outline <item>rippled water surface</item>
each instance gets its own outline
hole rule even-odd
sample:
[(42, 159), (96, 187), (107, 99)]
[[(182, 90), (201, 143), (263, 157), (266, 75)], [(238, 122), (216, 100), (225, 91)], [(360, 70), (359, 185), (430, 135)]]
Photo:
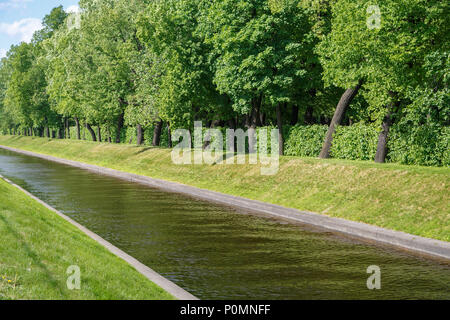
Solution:
[[(32, 157), (21, 155), (0, 149), (0, 173), (59, 210), (198, 297), (202, 299), (385, 299), (389, 298), (410, 299), (450, 299), (450, 266), (444, 262), (422, 258), (388, 248), (371, 245), (303, 227), (239, 213), (235, 210), (180, 195), (163, 192), (159, 190)], [(369, 265), (378, 265), (381, 269), (381, 290), (368, 290), (366, 284), (369, 275), (365, 271)]]

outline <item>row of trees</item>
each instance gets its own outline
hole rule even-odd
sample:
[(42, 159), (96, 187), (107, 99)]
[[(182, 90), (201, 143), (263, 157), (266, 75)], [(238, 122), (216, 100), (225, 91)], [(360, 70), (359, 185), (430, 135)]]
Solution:
[[(375, 161), (385, 162), (390, 127), (396, 121), (417, 127), (430, 124), (448, 126), (449, 122), (449, 2), (437, 0), (378, 0), (375, 5), (361, 0), (80, 0), (81, 15), (68, 14), (59, 6), (44, 18), (42, 30), (36, 32), (31, 42), (12, 47), (0, 65), (0, 127), (9, 133), (63, 138), (70, 134), (69, 127), (75, 125), (80, 140), (80, 126), (85, 126), (95, 141), (120, 141), (124, 126), (136, 126), (138, 145), (143, 143), (143, 130), (150, 126), (154, 128), (153, 145), (159, 145), (162, 128), (193, 128), (194, 121), (203, 121), (212, 127), (249, 127), (277, 125), (282, 140), (283, 124), (330, 124), (320, 157), (329, 157), (335, 126), (363, 122), (376, 126), (381, 131)], [(108, 137), (101, 137), (102, 127), (110, 133)]]

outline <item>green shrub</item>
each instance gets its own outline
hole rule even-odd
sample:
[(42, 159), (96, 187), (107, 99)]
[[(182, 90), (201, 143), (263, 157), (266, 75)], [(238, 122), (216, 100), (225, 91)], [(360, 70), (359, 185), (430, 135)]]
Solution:
[[(389, 137), (387, 161), (392, 162), (413, 165), (436, 166), (450, 166), (450, 127), (445, 127), (434, 124), (419, 126), (414, 126), (403, 123), (396, 124), (391, 128)], [(373, 126), (361, 124), (356, 124), (352, 126), (337, 126), (331, 149), (331, 156), (335, 158), (353, 160), (374, 160), (378, 139), (379, 130)], [(283, 126), (285, 143), (284, 148), (286, 156), (318, 157), (329, 126), (323, 125), (296, 126)], [(125, 127), (121, 134), (121, 142), (136, 144), (136, 127)], [(267, 153), (271, 153), (271, 130), (276, 128), (275, 126), (257, 127), (257, 133), (259, 138), (262, 129), (266, 129), (268, 133), (267, 140)], [(151, 145), (153, 137), (154, 124), (144, 128), (145, 145)], [(164, 124), (161, 136), (161, 147), (168, 147), (168, 128)], [(81, 138), (90, 141), (91, 136), (86, 128), (81, 126)], [(226, 151), (226, 128), (216, 127), (223, 133), (223, 146)], [(102, 136), (103, 142), (108, 136), (108, 131), (106, 127), (102, 127)], [(71, 139), (76, 139), (76, 128), (71, 126)], [(111, 136), (114, 141), (115, 131), (111, 128)], [(246, 152), (248, 152), (248, 142), (246, 138)], [(203, 128), (203, 134), (205, 136), (207, 128)], [(258, 138), (258, 151), (262, 151), (260, 147)], [(93, 128), (97, 135), (97, 128)]]
[(446, 126), (448, 127), (443, 127), (441, 133), (441, 138), (439, 141), (439, 148), (442, 152), (442, 165), (445, 166), (450, 166), (450, 127)]
[[(277, 129), (277, 127), (275, 126), (267, 126), (265, 127), (261, 127), (257, 128), (256, 133), (257, 131), (258, 144), (257, 148), (258, 152), (267, 154), (271, 154), (272, 150), (272, 130)], [(260, 143), (260, 138), (262, 134), (262, 132), (261, 132), (263, 129), (267, 130), (266, 134), (267, 139), (267, 143), (266, 148), (262, 149)], [(278, 150), (278, 144), (277, 142), (276, 147)], [(286, 136), (286, 133), (283, 134)], [(277, 152), (279, 151), (274, 151)]]
[(285, 155), (293, 156), (312, 157), (317, 157), (321, 150), (326, 133), (328, 129), (328, 126), (322, 125), (317, 125), (303, 126), (297, 125), (290, 127), (286, 127), (287, 133), (285, 136), (285, 143), (284, 147)]
[[(257, 149), (259, 153), (260, 151), (260, 142), (259, 138), (261, 134), (261, 131), (265, 129), (267, 130), (267, 145), (264, 151), (268, 153), (272, 152), (271, 151), (271, 130), (276, 129), (276, 127), (274, 126), (268, 126), (264, 127), (259, 127), (256, 129), (257, 141)], [(226, 132), (228, 128), (220, 127), (213, 128), (221, 131), (223, 139), (223, 149), (226, 150), (227, 148), (227, 132)], [(205, 136), (206, 138), (208, 128), (203, 128), (203, 129), (202, 133), (204, 138)], [(248, 152), (248, 147), (249, 147), (248, 143), (248, 139), (246, 137), (245, 144), (245, 151)], [(194, 136), (192, 138), (192, 144), (194, 147), (194, 139), (196, 138), (195, 134), (194, 132)], [(214, 143), (215, 141), (214, 137), (211, 137), (211, 143)], [(242, 128), (243, 132), (247, 132), (247, 128)], [(197, 137), (198, 138), (202, 141), (203, 137)], [(236, 150), (236, 146), (235, 144), (235, 148)]]
[(374, 127), (360, 124), (358, 124), (351, 126), (338, 126), (334, 135), (332, 145), (330, 152), (332, 157), (336, 158), (354, 160), (373, 160), (375, 157), (378, 139), (378, 132)]
[(443, 127), (437, 124), (432, 124), (417, 126), (405, 124), (394, 125), (390, 132), (390, 139), (388, 145), (389, 150), (388, 161), (405, 164), (431, 166), (448, 166), (450, 163), (450, 127)]

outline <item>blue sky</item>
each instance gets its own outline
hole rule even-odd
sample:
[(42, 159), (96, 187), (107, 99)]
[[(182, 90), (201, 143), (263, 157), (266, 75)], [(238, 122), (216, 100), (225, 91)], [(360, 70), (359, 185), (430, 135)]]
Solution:
[(66, 11), (72, 11), (77, 9), (78, 0), (0, 0), (0, 58), (4, 56), (11, 45), (24, 41), (28, 42), (35, 31), (41, 28), (41, 22), (43, 17), (50, 12), (52, 8), (62, 5)]

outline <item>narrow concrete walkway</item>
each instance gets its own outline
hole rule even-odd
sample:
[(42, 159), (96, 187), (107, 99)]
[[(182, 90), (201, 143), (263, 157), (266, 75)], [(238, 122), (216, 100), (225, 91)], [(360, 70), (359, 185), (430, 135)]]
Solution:
[(148, 186), (158, 188), (170, 192), (180, 193), (196, 198), (229, 206), (267, 216), (280, 218), (288, 221), (310, 225), (323, 229), (344, 234), (349, 236), (380, 243), (411, 251), (412, 252), (445, 259), (450, 261), (450, 242), (426, 238), (402, 232), (391, 230), (353, 221), (321, 215), (316, 213), (308, 212), (235, 196), (220, 193), (186, 185), (115, 170), (98, 166), (17, 149), (0, 145), (0, 148), (18, 153), (68, 165), (88, 170), (93, 172), (143, 184)]

